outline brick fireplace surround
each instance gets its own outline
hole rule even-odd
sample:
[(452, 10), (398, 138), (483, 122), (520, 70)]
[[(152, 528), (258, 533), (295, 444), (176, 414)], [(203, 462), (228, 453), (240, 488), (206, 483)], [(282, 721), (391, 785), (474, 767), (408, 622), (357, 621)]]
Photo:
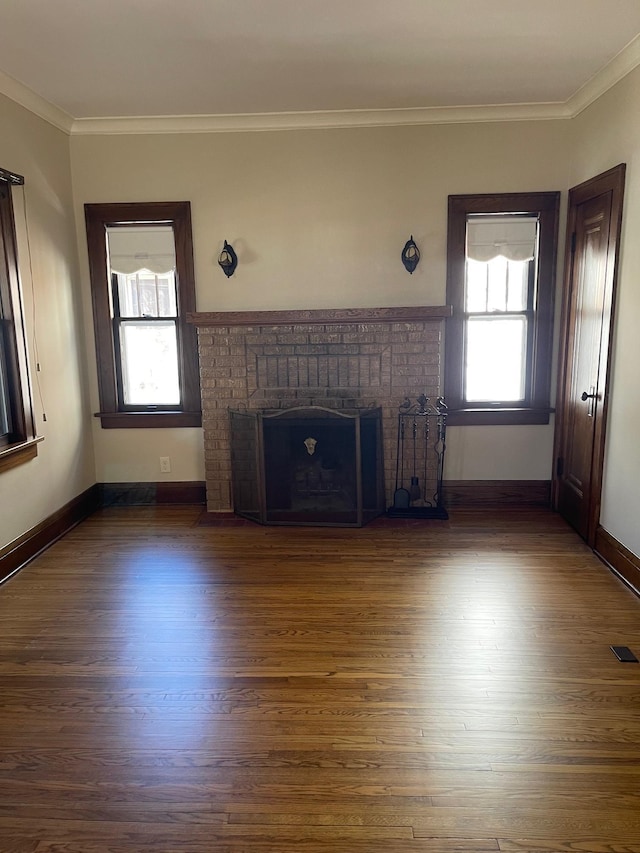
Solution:
[(383, 419), (384, 471), (388, 506), (391, 502), (395, 482), (397, 409), (406, 397), (415, 399), (421, 392), (434, 399), (441, 391), (443, 328), (445, 319), (452, 314), (449, 306), (428, 307), (245, 312), (193, 313), (187, 318), (198, 330), (208, 512), (228, 512), (232, 507), (228, 409), (277, 409), (314, 405), (337, 409), (381, 406)]

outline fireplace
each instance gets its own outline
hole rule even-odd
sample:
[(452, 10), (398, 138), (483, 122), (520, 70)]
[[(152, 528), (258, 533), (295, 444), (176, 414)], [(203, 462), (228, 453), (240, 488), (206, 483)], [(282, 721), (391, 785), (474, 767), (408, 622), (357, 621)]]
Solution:
[[(248, 445), (255, 444), (248, 454), (253, 460), (258, 449), (256, 435), (263, 431), (253, 420), (258, 412), (273, 412), (313, 406), (348, 412), (378, 407), (382, 410), (383, 462), (387, 506), (394, 502), (397, 445), (396, 438), (398, 409), (407, 397), (415, 398), (422, 393), (434, 400), (441, 394), (441, 352), (444, 324), (451, 311), (448, 306), (423, 306), (404, 308), (338, 309), (317, 310), (195, 313), (188, 317), (198, 328), (207, 502), (208, 513), (227, 513), (235, 504), (260, 521), (267, 511), (259, 502), (256, 462), (251, 477), (232, 484), (231, 444), (229, 410), (243, 410), (248, 418), (246, 430), (236, 427)], [(236, 434), (236, 458), (247, 451), (238, 447)]]
[(233, 504), (235, 513), (263, 524), (324, 525), (360, 527), (385, 511), (383, 475), (381, 412), (379, 408), (337, 410), (316, 406), (308, 406), (274, 411), (230, 411), (230, 422)]

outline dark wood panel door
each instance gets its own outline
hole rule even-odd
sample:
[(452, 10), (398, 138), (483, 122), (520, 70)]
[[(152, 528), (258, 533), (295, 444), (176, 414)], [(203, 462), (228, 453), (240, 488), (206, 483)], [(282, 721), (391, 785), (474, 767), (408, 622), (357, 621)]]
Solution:
[(565, 399), (566, 429), (559, 467), (559, 510), (585, 539), (588, 535), (593, 453), (596, 425), (601, 409), (602, 384), (599, 380), (600, 343), (602, 338), (609, 224), (611, 208), (611, 194), (607, 193), (578, 206), (576, 213), (576, 228), (573, 239), (574, 249), (571, 305), (569, 318), (572, 331), (568, 352)]
[(564, 359), (558, 409), (559, 433), (557, 448), (556, 507), (588, 543), (594, 540), (599, 514), (606, 415), (606, 395), (614, 280), (620, 222), (623, 166), (622, 170), (622, 176), (615, 170), (571, 191), (569, 217), (569, 251), (565, 284), (566, 297), (563, 323)]

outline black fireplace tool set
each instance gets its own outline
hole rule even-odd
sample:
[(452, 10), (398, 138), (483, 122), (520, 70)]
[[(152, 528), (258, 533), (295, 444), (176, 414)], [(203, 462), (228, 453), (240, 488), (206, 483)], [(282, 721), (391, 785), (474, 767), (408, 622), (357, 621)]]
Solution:
[(399, 518), (425, 518), (448, 519), (448, 514), (442, 503), (442, 486), (444, 462), (447, 407), (442, 397), (437, 398), (433, 405), (429, 398), (422, 394), (414, 402), (409, 398), (405, 398), (398, 411), (398, 422), (395, 487), (393, 504), (387, 511), (387, 516)]

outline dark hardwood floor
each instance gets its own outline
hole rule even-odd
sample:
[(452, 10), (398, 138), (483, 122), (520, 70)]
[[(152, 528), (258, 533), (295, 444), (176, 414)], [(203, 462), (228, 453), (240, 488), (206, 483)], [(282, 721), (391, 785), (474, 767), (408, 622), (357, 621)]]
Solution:
[(559, 517), (545, 511), (453, 512), (450, 522), (377, 522), (363, 529), (198, 526), (200, 509), (188, 507), (102, 509), (0, 588), (0, 852), (5, 853), (351, 853), (484, 853), (488, 851), (539, 853), (640, 853), (640, 665), (618, 663), (608, 647), (628, 645), (640, 656), (640, 601), (601, 564)]

